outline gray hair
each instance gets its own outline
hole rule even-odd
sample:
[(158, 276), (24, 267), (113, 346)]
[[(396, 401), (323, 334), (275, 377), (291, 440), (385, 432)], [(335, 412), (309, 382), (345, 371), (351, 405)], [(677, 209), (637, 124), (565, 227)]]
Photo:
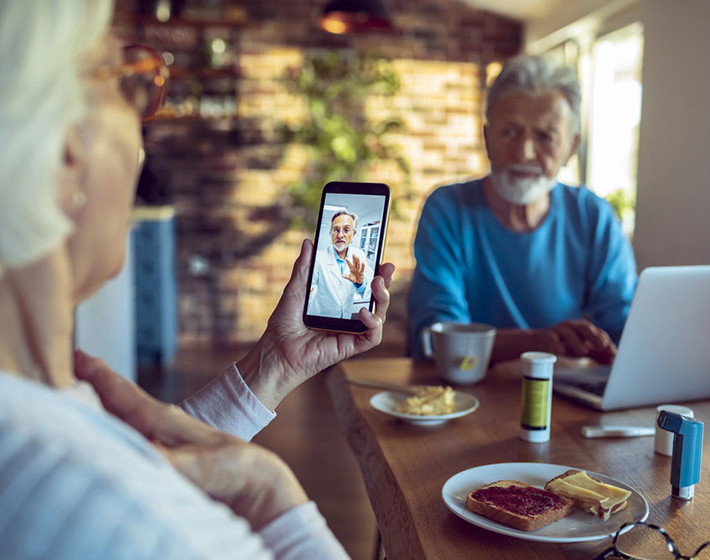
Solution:
[(572, 111), (572, 125), (574, 134), (580, 131), (580, 108), (581, 98), (580, 87), (575, 73), (571, 68), (563, 66), (556, 66), (549, 58), (533, 55), (522, 55), (509, 60), (490, 88), (487, 96), (486, 119), (490, 121), (492, 108), (498, 99), (508, 94), (517, 93), (523, 93), (533, 95), (543, 94), (553, 90), (559, 91), (567, 101)]
[(334, 213), (331, 218), (331, 227), (335, 220), (338, 216), (345, 215), (350, 216), (353, 220), (354, 226), (353, 226), (356, 230), (357, 228), (358, 221), (358, 217), (356, 214), (341, 210)]
[(67, 134), (71, 127), (79, 123), (86, 113), (86, 102), (81, 73), (82, 58), (103, 34), (107, 32), (113, 10), (113, 0), (0, 0), (0, 100), (0, 277), (5, 266), (19, 266), (36, 261), (58, 247), (72, 230), (72, 223), (60, 208), (57, 188)]

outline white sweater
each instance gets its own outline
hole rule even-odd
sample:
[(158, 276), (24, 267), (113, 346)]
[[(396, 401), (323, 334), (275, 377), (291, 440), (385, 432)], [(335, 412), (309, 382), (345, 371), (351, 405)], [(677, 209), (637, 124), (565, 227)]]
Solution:
[[(212, 500), (183, 477), (136, 431), (104, 411), (91, 387), (85, 384), (72, 391), (59, 391), (0, 372), (0, 559), (106, 560), (235, 559), (335, 559), (348, 558), (312, 502), (286, 512), (255, 534), (246, 520), (235, 516), (229, 508)], [(274, 416), (255, 397), (232, 366), (218, 380), (182, 407), (218, 427), (223, 420), (225, 430), (248, 440)]]

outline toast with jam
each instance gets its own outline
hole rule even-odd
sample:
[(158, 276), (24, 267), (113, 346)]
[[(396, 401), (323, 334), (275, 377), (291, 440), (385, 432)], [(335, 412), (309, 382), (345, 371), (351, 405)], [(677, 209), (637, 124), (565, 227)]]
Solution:
[(576, 510), (574, 501), (565, 497), (518, 481), (508, 480), (501, 480), (470, 491), (466, 499), (466, 508), (473, 512), (484, 516), (492, 520), (522, 531), (535, 531), (553, 522), (558, 521), (572, 514)]

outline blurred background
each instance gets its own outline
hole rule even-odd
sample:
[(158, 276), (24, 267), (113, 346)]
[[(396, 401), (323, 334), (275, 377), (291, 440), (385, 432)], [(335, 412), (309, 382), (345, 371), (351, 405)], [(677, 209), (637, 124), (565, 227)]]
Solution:
[[(362, 0), (118, 0), (113, 31), (128, 43), (147, 44), (161, 54), (170, 70), (166, 107), (144, 127), (146, 162), (140, 182), (127, 263), (122, 274), (77, 311), (77, 343), (166, 401), (180, 401), (244, 354), (261, 333), (282, 292), (304, 237), (313, 238), (321, 187), (330, 180), (365, 180), (389, 183), (394, 201), (384, 257), (397, 265), (384, 344), (369, 355), (402, 356), (406, 337), (405, 299), (414, 262), (411, 248), (419, 212), (427, 195), (439, 185), (483, 176), (488, 171), (482, 132), (486, 85), (496, 76), (505, 60), (521, 52), (544, 53), (577, 69), (583, 90), (582, 143), (579, 153), (562, 172), (561, 181), (585, 185), (612, 203), (634, 245), (639, 266), (708, 263), (707, 131), (710, 127), (710, 72), (706, 58), (710, 50), (710, 1), (694, 0)], [(358, 470), (337, 427), (323, 380), (316, 377), (285, 400), (276, 419), (256, 440), (280, 453), (291, 465), (354, 559), (371, 557), (376, 530)]]

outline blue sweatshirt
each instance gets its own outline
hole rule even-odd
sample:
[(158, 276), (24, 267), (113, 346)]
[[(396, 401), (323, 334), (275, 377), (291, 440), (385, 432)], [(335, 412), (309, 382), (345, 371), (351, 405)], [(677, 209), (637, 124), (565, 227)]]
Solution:
[(632, 249), (610, 205), (587, 189), (557, 184), (550, 193), (550, 210), (538, 228), (528, 233), (517, 233), (507, 228), (494, 216), (485, 199), (481, 180), (440, 187), (430, 195), (423, 208), (414, 245), (417, 264), (413, 277), (408, 304), (412, 353), (417, 358), (422, 357), (419, 329), (438, 321), (483, 322), (502, 328), (545, 328), (569, 319), (585, 318), (606, 331), (618, 343), (637, 283), (636, 265)]

